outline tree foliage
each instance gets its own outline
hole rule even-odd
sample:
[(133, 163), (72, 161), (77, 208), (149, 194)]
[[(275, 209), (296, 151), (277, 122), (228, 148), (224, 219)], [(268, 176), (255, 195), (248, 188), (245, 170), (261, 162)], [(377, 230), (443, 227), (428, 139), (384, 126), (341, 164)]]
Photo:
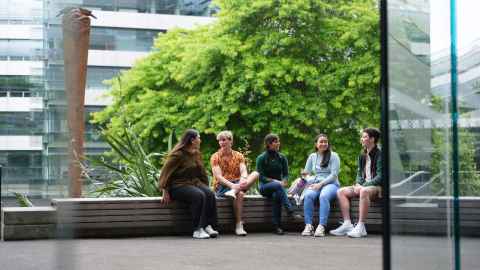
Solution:
[(446, 195), (448, 196), (452, 194), (453, 186), (452, 162), (458, 162), (459, 174), (459, 196), (480, 196), (480, 175), (476, 169), (475, 154), (475, 138), (474, 133), (464, 128), (460, 128), (458, 131), (458, 152), (459, 156), (457, 160), (451, 159), (452, 154), (451, 137), (445, 135), (445, 130), (433, 130), (432, 135), (433, 142), (432, 169), (432, 174), (443, 173), (442, 177), (436, 182), (432, 183), (432, 190), (435, 194)]
[(248, 141), (251, 147), (252, 159), (263, 150), (263, 137), (270, 132), (279, 133), (282, 143), (282, 152), (287, 154), (294, 175), (303, 166), (309, 153), (313, 151), (313, 138), (320, 132), (328, 134), (331, 143), (342, 159), (342, 182), (352, 182), (356, 165), (355, 161), (360, 149), (359, 140), (359, 130), (366, 125), (379, 125), (379, 22), (376, 0), (309, 0), (299, 1), (277, 0), (219, 0), (215, 3), (220, 9), (216, 22), (193, 30), (176, 29), (160, 35), (155, 44), (155, 51), (117, 78), (110, 81), (113, 104), (95, 115), (94, 121), (103, 125), (108, 133), (122, 134), (124, 122), (129, 122), (152, 152), (165, 148), (167, 136), (174, 130), (178, 131), (193, 127), (202, 132), (202, 150), (206, 159), (218, 148), (214, 134), (225, 129), (232, 130), (237, 138)]

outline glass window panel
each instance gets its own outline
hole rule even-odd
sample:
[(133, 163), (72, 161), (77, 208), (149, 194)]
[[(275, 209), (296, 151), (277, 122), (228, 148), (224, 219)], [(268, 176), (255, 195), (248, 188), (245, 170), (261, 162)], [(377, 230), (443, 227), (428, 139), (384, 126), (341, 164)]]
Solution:
[(108, 87), (103, 83), (105, 80), (109, 80), (118, 75), (122, 70), (126, 70), (125, 68), (103, 67), (95, 67), (91, 66), (93, 67), (88, 67), (87, 72), (87, 84), (86, 88), (89, 89), (105, 89)]
[(44, 120), (43, 119), (43, 112), (0, 112), (0, 135), (39, 135), (43, 133)]
[(155, 12), (155, 13), (164, 14), (176, 14), (177, 12), (177, 8), (179, 4), (180, 1), (174, 0), (153, 0), (152, 3), (153, 6), (154, 4)]
[(478, 252), (474, 252), (480, 244), (480, 239), (471, 237), (465, 234), (474, 231), (478, 231), (478, 228), (472, 228), (471, 224), (479, 224), (478, 219), (474, 216), (480, 216), (480, 212), (468, 207), (467, 197), (469, 201), (478, 201), (480, 196), (480, 34), (477, 27), (480, 23), (480, 19), (477, 12), (480, 7), (480, 2), (473, 0), (457, 0), (457, 24), (458, 56), (457, 60), (458, 66), (458, 96), (459, 118), (459, 184), (460, 206), (460, 226), (463, 231), (462, 236), (460, 240), (461, 264), (462, 269), (474, 270), (478, 268)]
[(101, 50), (109, 50), (132, 51), (142, 51), (146, 52), (151, 50), (154, 40), (160, 32), (165, 32), (158, 30), (126, 29), (102, 28), (94, 27), (91, 32), (90, 49)]
[(102, 10), (109, 11), (113, 11), (114, 9), (114, 0), (84, 0), (83, 2), (85, 6), (92, 7), (100, 8)]
[(451, 216), (452, 210), (451, 198), (452, 168), (451, 147), (452, 143), (451, 120), (449, 33), (449, 1), (409, 0), (388, 0), (388, 25), (389, 109), (390, 187), (392, 236), (391, 243), (392, 269), (416, 269), (420, 264), (424, 270), (453, 269), (454, 265), (452, 258), (454, 240), (450, 233), (452, 226)]
[(17, 57), (21, 56), (24, 57), (33, 56), (38, 53), (38, 49), (42, 49), (43, 42), (39, 40), (0, 40), (0, 55), (4, 56)]
[(127, 11), (127, 10), (139, 12), (144, 13), (147, 11), (147, 7), (149, 3), (149, 1), (141, 0), (118, 0), (117, 5), (118, 10), (120, 10)]

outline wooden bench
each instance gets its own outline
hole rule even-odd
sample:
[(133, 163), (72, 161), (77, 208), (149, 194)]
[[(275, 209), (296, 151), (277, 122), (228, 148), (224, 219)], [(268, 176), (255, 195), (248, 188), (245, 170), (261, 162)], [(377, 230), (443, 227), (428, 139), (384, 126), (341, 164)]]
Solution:
[[(413, 197), (397, 196), (393, 196), (390, 201), (391, 229), (392, 234), (415, 234), (438, 235), (446, 235), (448, 232), (448, 225), (447, 221), (453, 223), (453, 206), (451, 197), (417, 196)], [(459, 202), (460, 212), (460, 233), (464, 236), (480, 236), (480, 197), (461, 197)]]
[[(3, 217), (2, 232), (3, 240), (91, 237), (120, 237), (191, 234), (191, 218), (188, 210), (185, 205), (177, 203), (166, 205), (160, 204), (160, 198), (82, 198), (80, 199), (53, 199), (51, 207), (3, 207), (2, 212)], [(244, 207), (244, 219), (246, 232), (271, 231), (271, 202), (260, 196), (246, 196)], [(234, 225), (234, 219), (231, 199), (217, 199), (217, 205), (219, 229), (221, 233), (233, 233)], [(381, 232), (382, 208), (380, 203), (374, 203), (370, 209), (368, 224), (369, 233), (376, 233)], [(288, 230), (300, 232), (304, 225), (302, 221), (291, 221), (286, 217), (282, 217), (283, 227)], [(327, 227), (333, 228), (339, 225), (340, 215), (338, 207), (333, 204)], [(357, 207), (358, 201), (352, 201), (352, 218), (357, 219)], [(296, 212), (303, 212), (303, 207), (296, 207)], [(315, 222), (318, 222), (318, 214), (315, 214)]]
[[(160, 203), (160, 198), (84, 198), (80, 199), (53, 199), (51, 207), (2, 207), (2, 239), (7, 240), (90, 237), (122, 237), (191, 234), (191, 220), (189, 212), (185, 205), (174, 203), (165, 206)], [(451, 198), (445, 197), (408, 197), (396, 196), (391, 198), (391, 234), (447, 235), (448, 230), (448, 215), (451, 215)], [(249, 232), (271, 231), (271, 202), (260, 196), (247, 196), (245, 201), (244, 212), (245, 229)], [(467, 236), (480, 236), (480, 198), (472, 197), (461, 197), (460, 204), (461, 234)], [(219, 229), (221, 233), (233, 233), (234, 223), (231, 199), (217, 199)], [(373, 202), (369, 210), (367, 225), (368, 233), (382, 233), (382, 202)], [(341, 217), (338, 207), (333, 202), (331, 213), (328, 222), (327, 229), (331, 229), (339, 225)], [(303, 228), (303, 222), (299, 221), (295, 222), (283, 217), (283, 226), (290, 231), (300, 232)], [(351, 214), (354, 221), (358, 220), (358, 200), (352, 200)], [(303, 207), (296, 207), (296, 212), (301, 212)], [(319, 221), (315, 212), (315, 222)]]

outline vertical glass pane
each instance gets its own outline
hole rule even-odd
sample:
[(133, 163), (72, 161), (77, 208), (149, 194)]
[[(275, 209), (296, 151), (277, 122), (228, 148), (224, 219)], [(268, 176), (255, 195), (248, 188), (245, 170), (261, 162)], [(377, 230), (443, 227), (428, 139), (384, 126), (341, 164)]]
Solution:
[(392, 269), (453, 269), (455, 266), (453, 254), (452, 222), (452, 161), (452, 144), (450, 66), (450, 0), (393, 0), (388, 2), (388, 26), (389, 104), (390, 190), (392, 237), (391, 235)]
[(480, 34), (475, 26), (480, 24), (480, 19), (476, 11), (480, 6), (480, 2), (473, 0), (463, 0), (457, 2), (458, 78), (459, 135), (459, 182), (461, 239), (460, 244), (462, 269), (478, 269), (478, 248), (480, 244), (480, 239), (471, 236), (479, 236), (480, 212), (480, 175), (479, 171), (480, 167)]

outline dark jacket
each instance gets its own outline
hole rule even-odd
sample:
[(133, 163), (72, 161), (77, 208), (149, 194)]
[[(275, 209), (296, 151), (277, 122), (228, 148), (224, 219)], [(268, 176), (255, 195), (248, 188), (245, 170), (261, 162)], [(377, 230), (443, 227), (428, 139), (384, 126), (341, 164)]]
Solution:
[(356, 180), (357, 183), (363, 186), (383, 186), (382, 171), (382, 163), (381, 150), (376, 146), (367, 154), (369, 154), (372, 166), (371, 167), (371, 173), (372, 179), (368, 181), (365, 180), (366, 176), (365, 174), (366, 158), (366, 153), (362, 153), (358, 158), (357, 163), (358, 164)]

